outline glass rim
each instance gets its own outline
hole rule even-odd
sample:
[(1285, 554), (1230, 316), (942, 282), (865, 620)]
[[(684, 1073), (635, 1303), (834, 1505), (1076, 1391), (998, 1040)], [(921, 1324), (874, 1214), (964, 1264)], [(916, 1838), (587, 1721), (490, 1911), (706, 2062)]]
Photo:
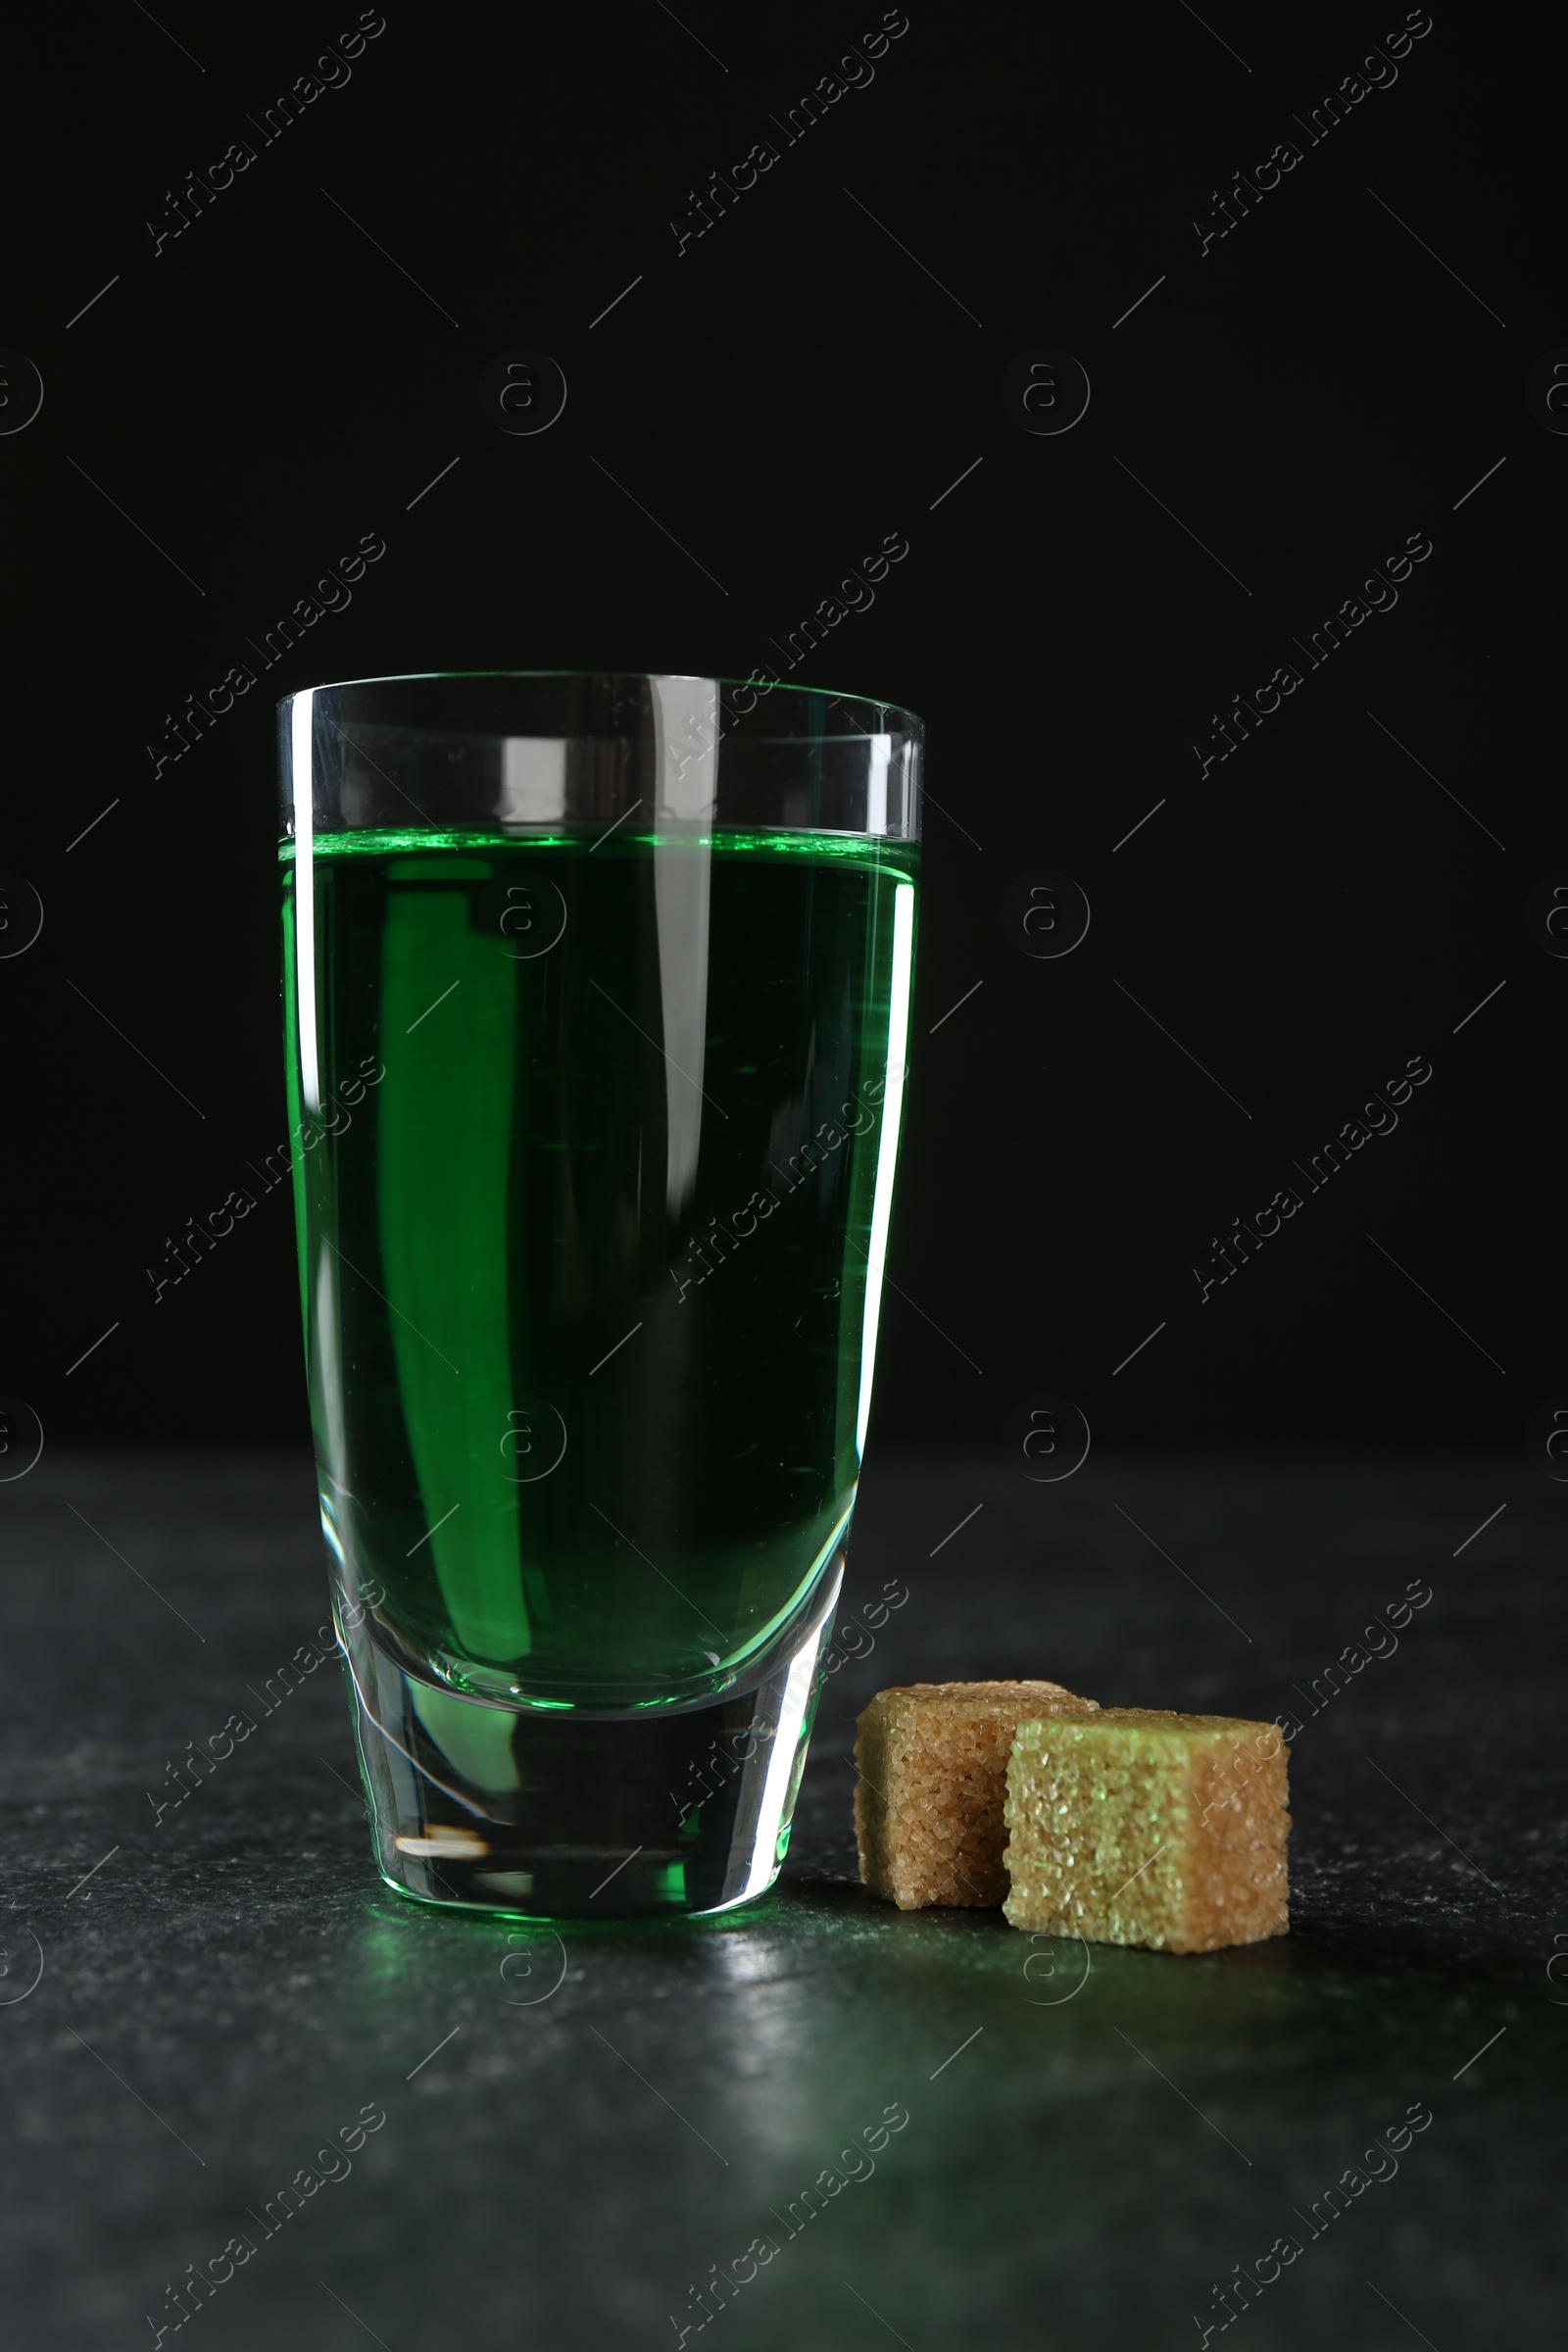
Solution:
[(712, 673), (656, 672), (615, 669), (498, 667), (436, 669), (343, 678), (305, 685), (278, 699), (275, 707), (281, 714), (302, 696), (349, 689), (469, 679), (566, 680), (586, 678), (643, 683), (658, 678), (689, 680), (742, 691), (759, 690), (765, 696), (784, 692), (819, 702), (858, 706), (898, 721), (898, 731), (923, 739), (926, 724), (920, 716), (900, 703), (866, 694), (752, 675), (743, 678)]
[[(430, 839), (460, 852), (470, 847), (477, 855), (502, 846), (548, 847), (573, 844), (594, 822), (562, 818), (519, 822), (504, 829), (498, 822), (454, 822), (312, 828), (312, 856), (399, 855), (404, 844)], [(702, 850), (728, 844), (733, 837), (830, 843), (919, 854), (923, 846), (921, 835), (869, 832), (861, 828), (819, 825), (800, 826), (737, 820), (728, 824), (713, 820), (707, 831), (692, 828), (628, 832), (624, 838), (662, 849)], [(299, 834), (287, 831), (278, 836), (278, 858), (285, 862), (297, 858)], [(362, 845), (357, 851), (328, 846), (352, 843)]]

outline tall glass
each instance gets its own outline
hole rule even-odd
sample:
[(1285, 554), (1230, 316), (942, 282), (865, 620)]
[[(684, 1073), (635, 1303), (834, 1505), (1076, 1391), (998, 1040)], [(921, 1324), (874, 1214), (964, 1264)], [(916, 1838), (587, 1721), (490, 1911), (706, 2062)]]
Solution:
[(866, 1428), (903, 1103), (912, 967), (922, 725), (907, 711), (848, 695), (689, 676), (476, 672), (364, 681), (308, 689), (281, 705), (284, 1002), (302, 1303), (320, 1505), (379, 1869), (394, 1888), (430, 1901), (551, 1918), (723, 1910), (767, 1888), (785, 1854), (850, 1529)]

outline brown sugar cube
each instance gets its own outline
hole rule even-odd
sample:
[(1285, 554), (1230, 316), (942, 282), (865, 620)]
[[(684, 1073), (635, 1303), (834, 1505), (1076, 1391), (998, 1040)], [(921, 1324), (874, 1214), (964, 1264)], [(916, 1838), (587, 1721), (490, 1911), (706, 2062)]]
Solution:
[(1004, 1804), (1008, 1754), (1018, 1722), (1047, 1713), (1092, 1714), (1097, 1705), (1047, 1680), (915, 1685), (882, 1690), (858, 1718), (855, 1813), (860, 1872), (865, 1886), (906, 1910), (932, 1905), (994, 1906), (1005, 1895)]
[(1287, 1933), (1287, 1749), (1278, 1725), (1160, 1710), (1107, 1708), (1076, 1722), (1054, 1715), (1020, 1723), (1007, 1769), (1004, 1863), (1012, 1884), (1004, 1910), (1012, 1926), (1039, 1933), (1191, 1953), (1255, 1941)]

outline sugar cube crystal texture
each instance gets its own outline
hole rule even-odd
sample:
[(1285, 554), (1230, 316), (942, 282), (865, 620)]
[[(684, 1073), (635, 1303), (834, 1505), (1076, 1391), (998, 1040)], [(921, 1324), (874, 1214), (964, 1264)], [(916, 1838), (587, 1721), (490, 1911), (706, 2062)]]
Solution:
[(1190, 1953), (1250, 1942), (1287, 1933), (1287, 1748), (1277, 1724), (1130, 1707), (1101, 1710), (1079, 1721), (1049, 1714), (1019, 1723), (1007, 1770), (1004, 1865), (1011, 1883), (1004, 1907), (1010, 1924), (1028, 1931)]
[(1002, 1857), (1006, 1836), (1004, 1809), (1008, 1755), (1018, 1722), (1050, 1713), (1092, 1714), (1097, 1704), (1046, 1680), (913, 1685), (881, 1690), (858, 1718), (855, 1813), (861, 1878), (868, 1888), (907, 1910), (933, 1905), (993, 1906), (1001, 1903), (1009, 1886)]

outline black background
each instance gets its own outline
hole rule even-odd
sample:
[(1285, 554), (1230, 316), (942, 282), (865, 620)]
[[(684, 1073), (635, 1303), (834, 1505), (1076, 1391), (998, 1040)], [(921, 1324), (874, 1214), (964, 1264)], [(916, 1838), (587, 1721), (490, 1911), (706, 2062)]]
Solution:
[[(285, 1136), (278, 1035), (273, 695), (321, 679), (440, 666), (599, 666), (745, 675), (890, 531), (911, 552), (796, 675), (906, 703), (928, 719), (930, 788), (913, 1078), (874, 1432), (886, 1442), (990, 1444), (1022, 1395), (1076, 1399), (1102, 1442), (1513, 1443), (1563, 1368), (1560, 1068), (1568, 972), (1526, 934), (1529, 889), (1568, 859), (1545, 716), (1561, 632), (1548, 569), (1568, 453), (1526, 410), (1524, 375), (1565, 333), (1547, 152), (1519, 127), (1523, 91), (1561, 82), (1547, 33), (1447, 13), (1320, 144), (1295, 124), (1405, 20), (1400, 7), (997, 14), (917, 7), (862, 86), (791, 146), (772, 125), (881, 15), (825, 8), (792, 22), (712, 10), (403, 10), (270, 145), (252, 125), (356, 13), (196, 15), (170, 2), (14, 34), (4, 343), (42, 370), (42, 412), (0, 449), (12, 596), (3, 866), (42, 894), (37, 944), (0, 966), (15, 1131), (1, 1388), (35, 1406), (51, 1439), (269, 1441), (306, 1434), (288, 1197), (279, 1190), (161, 1305), (145, 1271)], [(1191, 1271), (1415, 1054), (1434, 1072), (1400, 1117), (1205, 1305)], [(1414, 532), (1434, 545), (1399, 593), (1206, 779), (1192, 747)], [(176, 763), (147, 751), (367, 531), (387, 544), (353, 595)], [(515, 345), (549, 351), (570, 387), (562, 420), (537, 439), (503, 435), (479, 409), (480, 369)], [(1011, 885), (1037, 868), (1076, 877), (1094, 906), (1084, 945), (1058, 962), (1026, 959), (1002, 927)], [(1069, 434), (1026, 435), (1002, 404), (1008, 364), (1043, 346), (1076, 354), (1094, 390)], [(1303, 160), (1229, 235), (1199, 251), (1215, 191), (1294, 137)], [(780, 160), (707, 234), (675, 250), (693, 190), (771, 137)], [(154, 255), (171, 194), (239, 138), (256, 162)]]

